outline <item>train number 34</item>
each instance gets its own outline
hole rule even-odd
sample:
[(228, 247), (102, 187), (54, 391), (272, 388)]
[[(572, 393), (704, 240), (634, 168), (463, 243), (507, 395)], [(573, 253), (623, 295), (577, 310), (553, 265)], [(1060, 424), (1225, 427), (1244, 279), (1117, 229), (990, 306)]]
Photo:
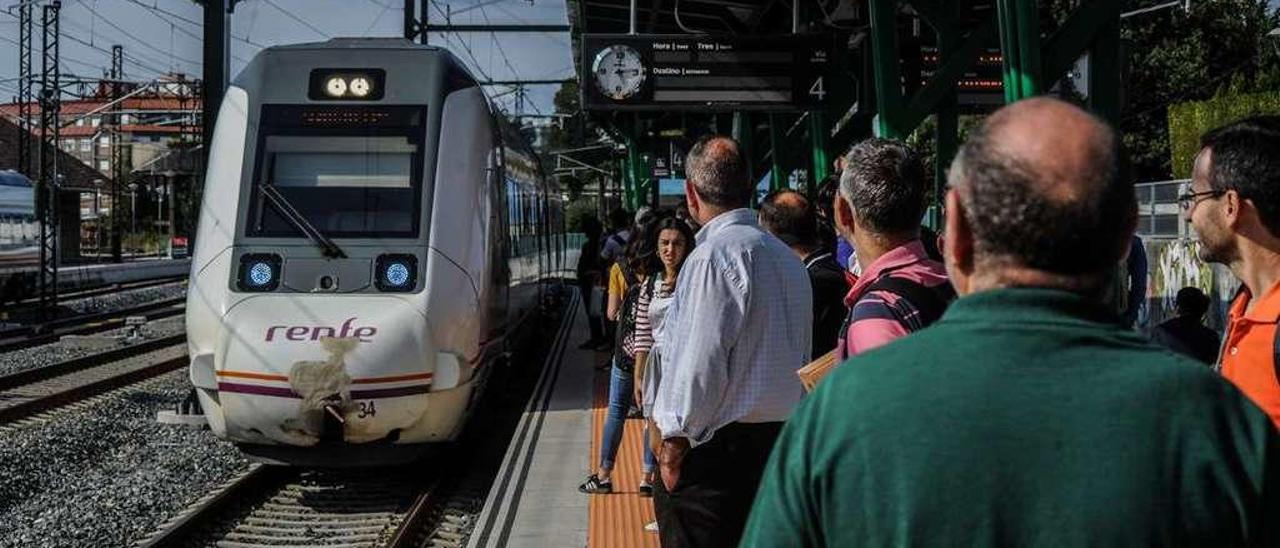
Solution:
[(358, 403), (359, 407), (359, 411), (358, 418), (367, 418), (376, 416), (377, 413), (376, 406), (374, 401), (364, 401)]

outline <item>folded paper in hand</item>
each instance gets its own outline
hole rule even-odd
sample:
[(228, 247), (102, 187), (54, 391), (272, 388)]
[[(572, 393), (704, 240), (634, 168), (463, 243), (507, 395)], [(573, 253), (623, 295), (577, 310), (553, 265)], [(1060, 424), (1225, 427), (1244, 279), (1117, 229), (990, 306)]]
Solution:
[(799, 377), (802, 384), (807, 392), (812, 392), (820, 381), (834, 368), (837, 362), (837, 350), (834, 350), (814, 360), (797, 371)]

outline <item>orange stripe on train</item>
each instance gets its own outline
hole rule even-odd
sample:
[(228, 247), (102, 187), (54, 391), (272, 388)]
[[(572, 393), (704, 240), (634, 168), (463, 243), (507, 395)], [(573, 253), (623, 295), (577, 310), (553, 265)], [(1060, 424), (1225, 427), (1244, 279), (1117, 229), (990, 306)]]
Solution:
[[(428, 372), (426, 373), (420, 373), (378, 377), (356, 378), (352, 380), (352, 384), (370, 384), (396, 382), (415, 380), (428, 380), (433, 377), (433, 373)], [(281, 375), (267, 374), (251, 372), (237, 371), (217, 371), (216, 375), (220, 377), (229, 377), (284, 382), (288, 382), (288, 377)]]

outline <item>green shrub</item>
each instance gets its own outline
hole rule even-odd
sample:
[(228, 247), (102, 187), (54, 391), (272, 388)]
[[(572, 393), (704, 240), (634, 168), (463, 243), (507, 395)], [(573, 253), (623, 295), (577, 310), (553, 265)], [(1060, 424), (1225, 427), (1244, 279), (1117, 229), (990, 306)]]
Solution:
[(1254, 93), (1250, 94), (1224, 94), (1205, 101), (1181, 103), (1170, 106), (1168, 110), (1168, 120), (1172, 168), (1174, 176), (1178, 178), (1190, 178), (1194, 156), (1198, 153), (1200, 136), (1208, 131), (1239, 119), (1256, 114), (1280, 114), (1280, 93)]

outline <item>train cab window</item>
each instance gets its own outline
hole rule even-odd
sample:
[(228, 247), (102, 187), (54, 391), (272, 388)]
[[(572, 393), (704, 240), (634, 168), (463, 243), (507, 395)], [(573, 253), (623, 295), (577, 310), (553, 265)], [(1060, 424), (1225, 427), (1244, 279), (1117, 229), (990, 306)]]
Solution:
[(301, 232), (272, 201), (266, 199), (258, 185), (272, 185), (291, 207), (327, 237), (413, 238), (418, 236), (422, 174), (424, 127), (421, 107), (333, 107), (269, 106), (263, 108), (265, 122), (259, 143), (258, 158), (247, 236), (302, 237)]

